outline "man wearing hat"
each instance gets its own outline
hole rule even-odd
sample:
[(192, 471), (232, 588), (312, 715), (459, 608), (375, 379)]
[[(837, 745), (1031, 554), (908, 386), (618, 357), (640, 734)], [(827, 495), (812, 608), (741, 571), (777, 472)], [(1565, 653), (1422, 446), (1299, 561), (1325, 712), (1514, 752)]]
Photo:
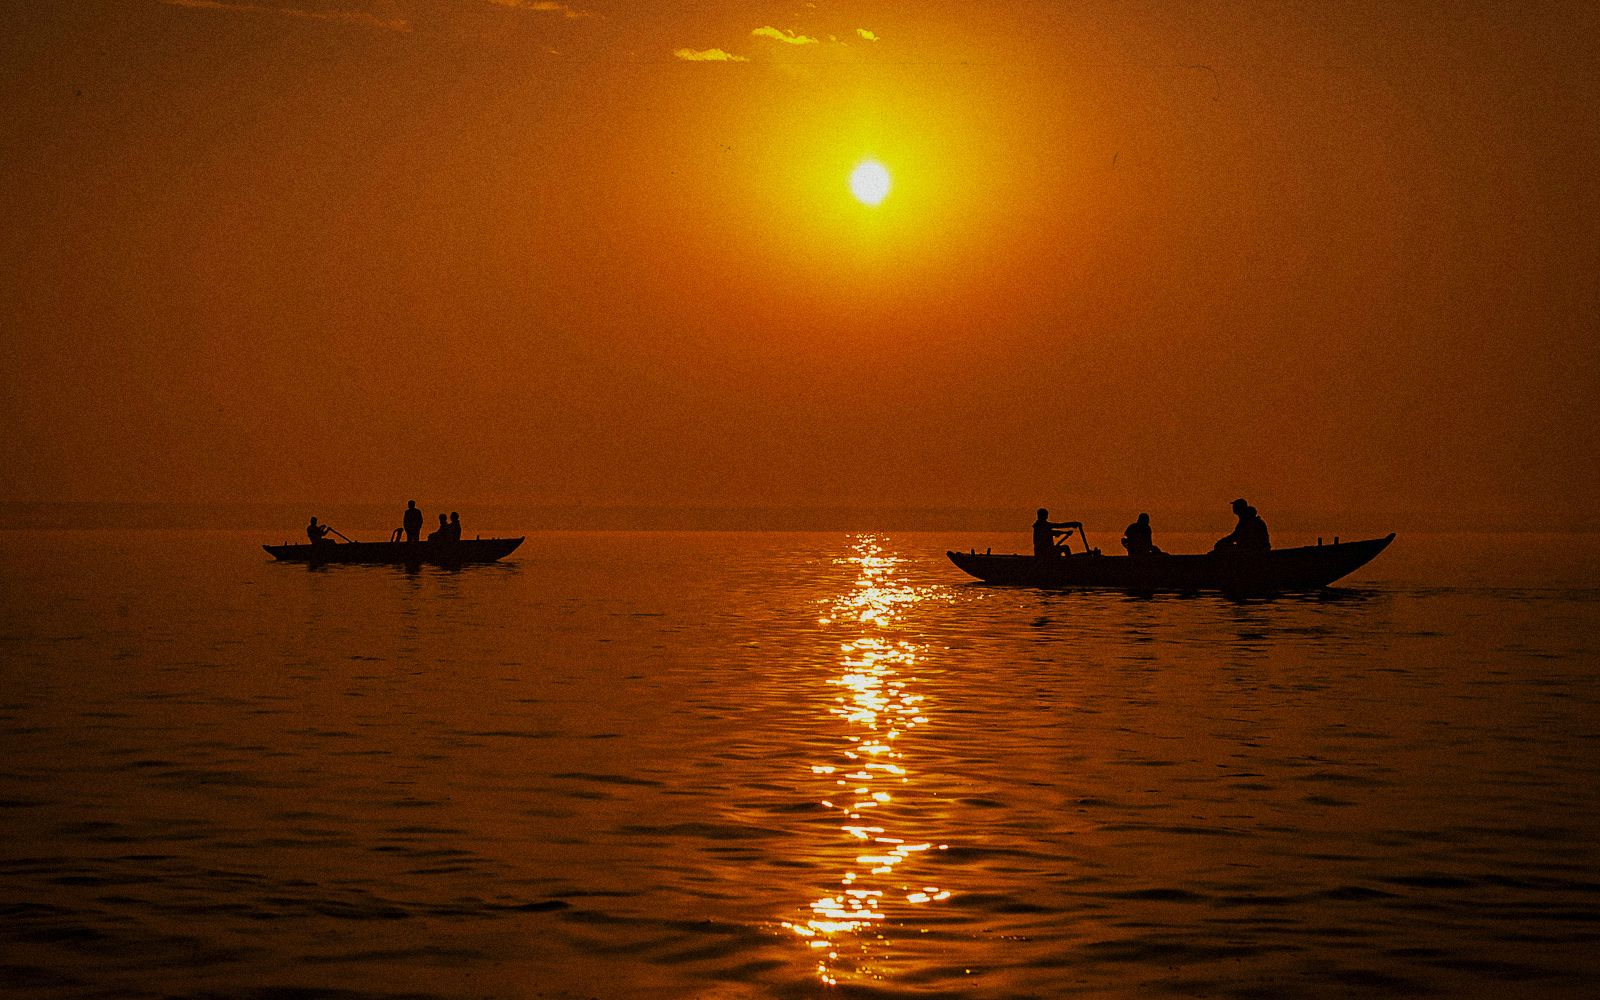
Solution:
[(1271, 545), (1267, 526), (1254, 507), (1241, 497), (1232, 502), (1232, 510), (1238, 516), (1238, 521), (1232, 533), (1216, 542), (1212, 551), (1263, 552), (1270, 550)]

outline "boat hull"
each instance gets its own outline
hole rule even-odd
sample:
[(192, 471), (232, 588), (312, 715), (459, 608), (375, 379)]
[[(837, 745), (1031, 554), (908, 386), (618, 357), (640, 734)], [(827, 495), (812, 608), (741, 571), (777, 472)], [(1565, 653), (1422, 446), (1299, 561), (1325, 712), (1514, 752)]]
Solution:
[(452, 565), (493, 562), (509, 554), (525, 540), (520, 537), (463, 539), (459, 541), (377, 542), (352, 542), (346, 543), (263, 545), (264, 549), (277, 560), (318, 564), (349, 563), (353, 564)]
[(958, 568), (987, 583), (1055, 588), (1110, 588), (1142, 592), (1211, 590), (1238, 593), (1265, 593), (1315, 589), (1327, 586), (1371, 561), (1393, 541), (1395, 534), (1381, 538), (1275, 550), (1262, 553), (1221, 552), (1195, 555), (1113, 556), (1086, 553), (1043, 559), (1029, 555), (1001, 555), (949, 552), (948, 556)]

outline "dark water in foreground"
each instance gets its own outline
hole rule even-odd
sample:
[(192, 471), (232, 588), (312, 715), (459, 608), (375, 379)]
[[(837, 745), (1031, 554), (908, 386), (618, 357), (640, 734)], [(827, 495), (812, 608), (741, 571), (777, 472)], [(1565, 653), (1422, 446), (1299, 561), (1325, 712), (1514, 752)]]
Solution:
[(534, 536), (510, 564), (457, 571), (272, 565), (249, 533), (0, 533), (0, 990), (6, 997), (1058, 997), (1594, 996), (1600, 989), (1600, 542), (1593, 537), (1407, 537), (1341, 590), (1264, 602), (995, 589), (967, 583), (941, 557), (946, 543), (1015, 547), (1016, 539), (919, 535), (565, 534)]

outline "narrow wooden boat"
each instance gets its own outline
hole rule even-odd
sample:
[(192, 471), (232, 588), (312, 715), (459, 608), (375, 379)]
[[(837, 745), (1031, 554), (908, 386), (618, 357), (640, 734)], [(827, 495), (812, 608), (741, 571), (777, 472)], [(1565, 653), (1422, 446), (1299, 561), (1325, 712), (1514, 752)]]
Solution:
[(953, 564), (969, 574), (988, 583), (1056, 588), (1112, 588), (1139, 592), (1211, 590), (1251, 594), (1314, 589), (1327, 586), (1371, 561), (1395, 539), (1394, 532), (1386, 537), (1250, 553), (1229, 551), (1187, 555), (1107, 556), (1095, 551), (1045, 558), (1028, 555), (1006, 555), (947, 552)]
[(277, 560), (318, 564), (345, 563), (376, 564), (420, 564), (451, 565), (493, 562), (509, 554), (524, 541), (524, 536), (500, 538), (478, 538), (455, 541), (421, 541), (345, 542), (341, 543), (262, 545)]

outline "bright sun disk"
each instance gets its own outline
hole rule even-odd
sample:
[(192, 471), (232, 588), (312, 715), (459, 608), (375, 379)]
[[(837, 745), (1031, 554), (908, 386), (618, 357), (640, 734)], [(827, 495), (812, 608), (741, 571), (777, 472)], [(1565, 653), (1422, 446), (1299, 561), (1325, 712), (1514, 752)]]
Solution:
[(850, 177), (850, 188), (855, 197), (865, 205), (876, 205), (883, 201), (890, 189), (890, 177), (886, 168), (881, 164), (873, 160), (866, 160), (859, 164), (853, 171)]

